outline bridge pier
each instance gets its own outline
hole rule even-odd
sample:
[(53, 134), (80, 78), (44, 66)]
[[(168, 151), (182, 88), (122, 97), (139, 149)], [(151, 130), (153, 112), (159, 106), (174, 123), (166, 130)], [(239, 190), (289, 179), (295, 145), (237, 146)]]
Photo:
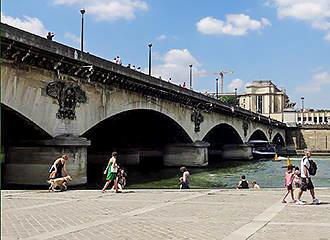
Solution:
[(54, 160), (64, 154), (67, 154), (69, 158), (67, 165), (68, 174), (72, 177), (73, 181), (69, 185), (81, 185), (87, 183), (87, 148), (90, 144), (90, 142), (84, 138), (69, 136), (61, 136), (50, 140), (30, 141), (23, 142), (16, 146), (8, 146), (5, 163), (5, 185), (47, 185), (46, 181), (48, 177), (48, 171), (50, 166)]
[(164, 153), (164, 166), (191, 166), (195, 167), (206, 166), (208, 165), (208, 148), (210, 145), (209, 143), (201, 141), (195, 141), (197, 142), (186, 144), (175, 144), (166, 146)]

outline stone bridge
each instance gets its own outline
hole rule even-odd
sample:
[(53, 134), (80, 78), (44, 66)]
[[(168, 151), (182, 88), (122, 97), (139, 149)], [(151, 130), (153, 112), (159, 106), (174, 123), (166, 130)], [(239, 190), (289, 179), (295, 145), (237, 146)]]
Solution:
[(152, 164), (157, 161), (166, 166), (206, 166), (210, 157), (220, 155), (224, 157), (229, 150), (232, 158), (242, 159), (251, 157), (251, 148), (247, 143), (250, 139), (272, 141), (280, 145), (285, 145), (285, 134), (286, 128), (284, 124), (234, 106), (227, 105), (217, 100), (196, 92), (94, 56), (1, 23), (1, 76), (2, 148), (5, 184), (43, 184), (47, 176), (47, 169), (54, 159), (64, 153), (68, 153), (70, 158), (69, 171), (74, 178), (74, 184), (83, 184), (87, 182), (87, 172), (101, 171), (112, 151), (118, 151), (120, 155), (120, 162), (125, 165)]

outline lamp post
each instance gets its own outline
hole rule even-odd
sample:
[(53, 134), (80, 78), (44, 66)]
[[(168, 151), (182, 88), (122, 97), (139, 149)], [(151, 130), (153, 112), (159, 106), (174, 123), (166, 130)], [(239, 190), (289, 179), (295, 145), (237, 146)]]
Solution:
[(151, 76), (151, 52), (152, 44), (150, 43), (148, 44), (149, 50), (149, 76)]
[(237, 102), (237, 88), (235, 88), (235, 105), (237, 106), (238, 105)]
[(81, 16), (81, 52), (83, 52), (83, 48), (84, 44), (83, 45), (84, 33), (84, 15), (86, 11), (84, 10), (86, 9), (82, 9), (80, 10)]
[(190, 90), (192, 90), (192, 66), (194, 65), (190, 64), (189, 66), (190, 70)]
[(304, 124), (304, 97), (301, 97), (302, 105), (302, 110), (301, 108), (302, 116), (302, 124)]

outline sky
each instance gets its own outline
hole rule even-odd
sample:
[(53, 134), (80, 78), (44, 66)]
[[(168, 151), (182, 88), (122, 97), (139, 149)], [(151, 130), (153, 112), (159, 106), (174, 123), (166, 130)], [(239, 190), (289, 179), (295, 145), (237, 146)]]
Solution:
[(296, 102), (298, 109), (301, 105), (301, 96), (305, 98), (305, 107), (317, 109), (330, 109), (330, 0), (205, 0), (201, 1), (155, 0), (2, 0), (1, 21), (8, 24), (44, 37), (50, 31), (55, 33), (54, 41), (80, 49), (81, 8), (86, 9), (84, 31), (84, 50), (110, 61), (119, 54), (124, 65), (130, 64), (140, 68), (144, 71), (148, 72), (148, 44), (152, 42), (152, 75), (178, 84), (189, 83), (189, 65), (193, 64), (193, 90), (201, 92), (215, 92), (215, 80), (221, 70), (234, 71), (225, 75), (224, 82), (225, 92), (233, 92), (236, 87), (239, 93), (244, 93), (246, 85), (255, 80), (271, 80), (281, 89), (285, 89), (292, 102)]

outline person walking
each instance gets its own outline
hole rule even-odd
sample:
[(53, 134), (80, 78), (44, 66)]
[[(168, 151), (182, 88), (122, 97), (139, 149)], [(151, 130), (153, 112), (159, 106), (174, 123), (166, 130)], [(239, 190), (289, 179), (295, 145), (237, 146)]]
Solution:
[[(307, 150), (304, 157), (302, 158), (301, 163), (301, 186), (298, 193), (298, 197), (296, 203), (297, 204), (302, 205), (300, 204), (305, 204), (301, 199), (303, 192), (309, 190), (312, 198), (313, 204), (318, 204), (321, 202), (315, 196), (314, 186), (312, 182), (311, 175), (313, 174), (314, 176), (313, 169), (313, 165), (316, 163), (312, 162), (311, 155), (311, 151)], [(316, 171), (315, 167), (314, 166), (315, 171)]]
[(287, 168), (287, 170), (285, 176), (285, 186), (287, 190), (287, 192), (282, 201), (282, 203), (286, 203), (286, 198), (291, 192), (291, 197), (293, 202), (295, 202), (293, 191), (293, 180), (294, 176), (293, 167), (294, 166), (290, 165)]
[(117, 194), (118, 192), (118, 182), (117, 173), (118, 169), (117, 160), (117, 152), (113, 152), (112, 155), (112, 156), (109, 160), (107, 167), (104, 172), (104, 174), (108, 175), (106, 177), (106, 182), (102, 190), (102, 193), (104, 193), (106, 189), (113, 180), (114, 182), (114, 187)]
[(67, 170), (66, 169), (66, 165), (68, 160), (68, 156), (64, 154), (60, 158), (56, 159), (51, 167), (50, 166), (49, 173), (49, 179), (53, 179), (60, 178), (64, 176), (68, 176)]
[(188, 170), (187, 171), (186, 167), (182, 166), (180, 169), (181, 174), (182, 172), (182, 177), (180, 177), (180, 189), (190, 189), (189, 182), (190, 184), (190, 174)]

